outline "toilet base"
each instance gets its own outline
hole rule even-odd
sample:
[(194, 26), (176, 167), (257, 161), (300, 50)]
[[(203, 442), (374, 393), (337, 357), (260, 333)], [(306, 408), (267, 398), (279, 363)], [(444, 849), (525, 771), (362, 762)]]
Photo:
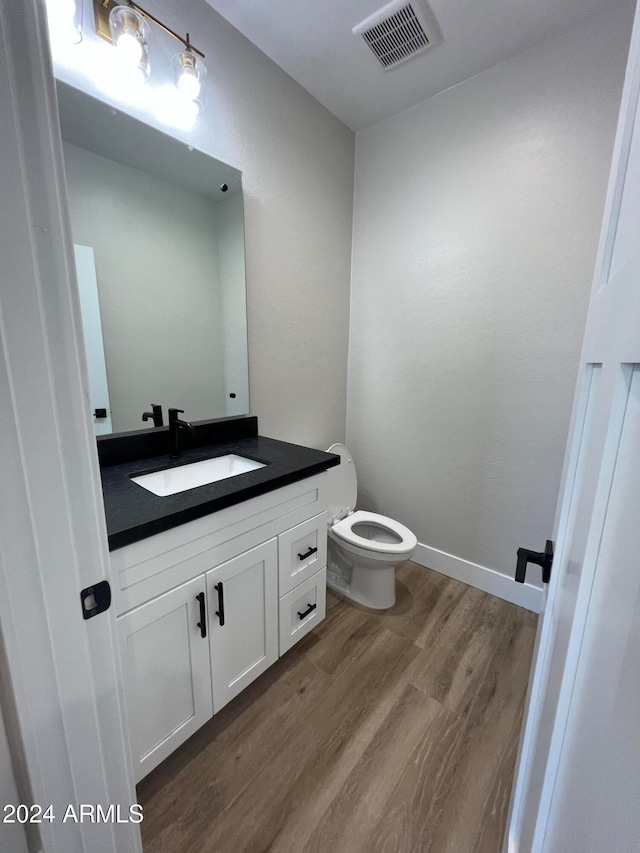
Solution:
[(330, 559), (327, 568), (327, 586), (342, 595), (368, 608), (379, 610), (387, 609), (393, 606), (396, 600), (395, 589), (395, 565), (382, 568), (375, 568), (353, 565), (346, 571)]

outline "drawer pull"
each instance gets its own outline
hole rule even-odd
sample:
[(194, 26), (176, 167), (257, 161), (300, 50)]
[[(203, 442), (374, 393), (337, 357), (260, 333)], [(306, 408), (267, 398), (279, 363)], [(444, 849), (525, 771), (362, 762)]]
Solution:
[(205, 596), (204, 592), (200, 592), (196, 597), (196, 599), (199, 603), (200, 615), (200, 620), (197, 624), (197, 627), (200, 628), (201, 636), (202, 638), (206, 638), (207, 634), (206, 619), (205, 606)]
[(318, 551), (318, 547), (310, 547), (308, 551), (303, 554), (299, 553), (298, 554), (299, 559), (302, 561), (306, 559)]
[[(315, 603), (313, 604), (309, 604), (307, 609), (302, 613), (298, 611), (298, 616), (301, 621), (305, 618), (317, 608), (317, 604)], [(313, 549), (316, 550), (318, 549)]]
[(214, 585), (214, 589), (218, 592), (218, 605), (219, 609), (214, 614), (219, 617), (219, 622), (220, 626), (224, 626), (225, 622), (224, 599), (223, 584), (224, 583), (220, 582)]

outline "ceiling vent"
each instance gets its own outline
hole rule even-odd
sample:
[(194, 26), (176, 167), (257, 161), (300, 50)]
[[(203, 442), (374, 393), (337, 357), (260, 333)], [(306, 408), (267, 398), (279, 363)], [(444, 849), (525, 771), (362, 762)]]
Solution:
[(415, 4), (394, 0), (363, 21), (352, 29), (353, 33), (362, 37), (381, 65), (385, 70), (393, 68), (428, 48), (434, 42), (415, 10)]

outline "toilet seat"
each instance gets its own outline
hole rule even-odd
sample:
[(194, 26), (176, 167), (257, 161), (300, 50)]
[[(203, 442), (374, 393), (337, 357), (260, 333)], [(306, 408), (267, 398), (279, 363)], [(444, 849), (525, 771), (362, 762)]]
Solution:
[[(407, 527), (392, 519), (376, 513), (364, 511), (356, 511), (331, 526), (331, 531), (339, 540), (367, 551), (383, 554), (398, 555), (416, 550), (417, 538)], [(399, 542), (379, 542), (360, 535), (352, 529), (359, 524), (368, 524), (393, 534), (399, 538)]]

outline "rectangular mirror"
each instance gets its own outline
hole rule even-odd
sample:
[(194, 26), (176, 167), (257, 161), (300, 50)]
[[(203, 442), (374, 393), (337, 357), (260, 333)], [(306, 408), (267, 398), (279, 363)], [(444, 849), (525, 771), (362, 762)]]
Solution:
[(188, 420), (205, 420), (249, 413), (243, 202), (240, 172), (60, 82), (57, 86), (72, 229), (96, 435), (154, 427), (152, 418), (142, 419), (154, 403), (162, 406), (166, 425), (168, 406), (183, 409)]

